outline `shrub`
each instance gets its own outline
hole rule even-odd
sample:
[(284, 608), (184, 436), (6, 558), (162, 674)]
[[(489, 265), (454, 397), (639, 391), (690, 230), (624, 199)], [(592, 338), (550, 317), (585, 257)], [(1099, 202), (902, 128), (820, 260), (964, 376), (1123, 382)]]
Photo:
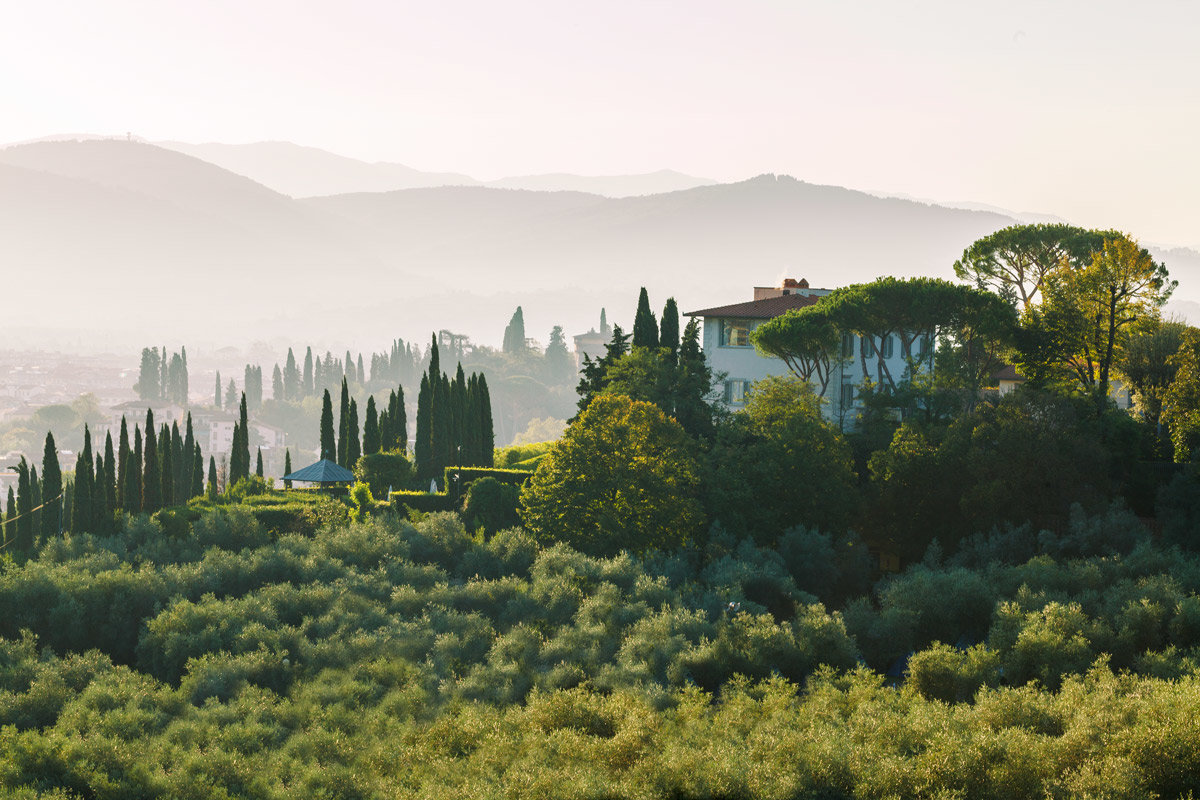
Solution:
[(385, 496), (389, 490), (398, 490), (408, 485), (412, 475), (412, 464), (404, 454), (397, 452), (384, 452), (361, 456), (354, 468), (355, 477), (369, 486), (373, 496), (380, 497)]
[(463, 515), (468, 524), (492, 532), (517, 525), (519, 521), (517, 514), (519, 491), (516, 486), (503, 484), (491, 476), (477, 479), (470, 484), (463, 505)]

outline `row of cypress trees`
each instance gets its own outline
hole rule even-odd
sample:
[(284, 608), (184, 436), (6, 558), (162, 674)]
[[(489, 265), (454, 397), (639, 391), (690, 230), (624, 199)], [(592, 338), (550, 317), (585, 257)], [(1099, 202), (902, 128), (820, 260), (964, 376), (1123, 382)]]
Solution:
[(347, 380), (342, 378), (337, 427), (335, 435), (334, 414), (331, 396), (328, 390), (324, 391), (320, 428), (321, 458), (331, 460), (348, 469), (352, 469), (361, 455), (398, 451), (402, 453), (407, 450), (407, 425), (403, 387), (399, 386), (390, 392), (387, 406), (382, 412), (378, 411), (373, 395), (368, 398), (365, 417), (360, 434), (358, 404), (355, 398), (350, 397)]
[[(194, 435), (191, 414), (187, 415), (183, 434), (176, 422), (156, 428), (152, 411), (147, 410), (144, 429), (134, 424), (132, 442), (127, 421), (123, 416), (116, 448), (110, 432), (106, 434), (102, 453), (93, 446), (91, 431), (85, 424), (83, 446), (76, 459), (73, 483), (65, 485), (53, 433), (47, 433), (43, 455), (41, 477), (23, 456), (17, 467), (18, 481), (15, 494), (10, 487), (4, 526), (5, 546), (26, 552), (39, 542), (65, 531), (110, 534), (115, 528), (116, 512), (151, 513), (167, 506), (182, 504), (206, 491), (202, 451)], [(216, 490), (216, 463), (210, 456), (207, 478), (211, 492)]]
[(481, 373), (473, 373), (467, 379), (459, 362), (453, 381), (441, 370), (437, 341), (434, 337), (428, 372), (422, 376), (418, 402), (414, 454), (417, 478), (421, 483), (441, 476), (446, 466), (493, 466), (494, 434), (490, 395), (485, 376)]

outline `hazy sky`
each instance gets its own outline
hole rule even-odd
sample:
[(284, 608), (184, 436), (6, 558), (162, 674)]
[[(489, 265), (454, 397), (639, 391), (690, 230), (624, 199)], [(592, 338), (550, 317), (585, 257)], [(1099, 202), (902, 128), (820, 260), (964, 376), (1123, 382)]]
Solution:
[(1200, 156), (1200, 2), (771, 2), (493, 2), (280, 2), (276, 0), (105, 0), (101, 2), (6, 2), (0, 21), (0, 142), (61, 133), (133, 133), (152, 140), (245, 142), (279, 138), (369, 160), (392, 160), (422, 169), (463, 171), (481, 178), (550, 171), (604, 174), (673, 169), (728, 181), (770, 171), (821, 183), (1057, 213), (1083, 225), (1123, 228), (1146, 241), (1200, 246)]

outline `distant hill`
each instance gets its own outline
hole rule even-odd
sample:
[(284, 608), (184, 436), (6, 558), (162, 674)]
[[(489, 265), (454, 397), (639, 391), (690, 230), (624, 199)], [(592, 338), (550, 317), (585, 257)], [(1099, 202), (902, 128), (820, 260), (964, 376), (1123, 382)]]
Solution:
[(413, 188), (428, 188), (444, 186), (485, 186), (542, 191), (579, 191), (610, 197), (620, 197), (661, 193), (716, 183), (711, 180), (666, 170), (641, 175), (583, 176), (563, 173), (509, 177), (485, 183), (461, 173), (424, 172), (398, 163), (363, 161), (338, 155), (316, 148), (301, 146), (287, 142), (264, 142), (236, 145), (215, 143), (193, 144), (178, 142), (158, 142), (161, 147), (184, 153), (247, 177), (284, 194), (298, 198), (362, 192), (385, 192)]
[[(629, 323), (639, 286), (646, 285), (657, 308), (672, 295), (684, 310), (749, 299), (752, 287), (792, 276), (829, 288), (886, 275), (951, 277), (951, 264), (974, 239), (1015, 222), (1005, 214), (948, 208), (767, 175), (736, 183), (700, 186), (664, 193), (618, 198), (583, 192), (451, 186), (294, 199), (243, 176), (177, 151), (134, 141), (45, 141), (0, 150), (0, 260), (7, 278), (1, 287), (9, 330), (74, 327), (85, 344), (93, 331), (121, 331), (141, 345), (152, 330), (178, 336), (209, 335), (224, 341), (282, 336), (342, 341), (366, 349), (398, 335), (413, 339), (447, 326), (483, 342), (496, 342), (516, 304), (524, 305), (528, 334), (544, 339), (555, 323), (575, 334), (595, 325), (602, 305), (613, 322)], [(1200, 300), (1200, 255), (1178, 249), (1162, 255), (1185, 287), (1177, 301)]]
[(193, 144), (178, 142), (158, 142), (159, 146), (189, 155), (251, 179), (291, 197), (304, 197), (359, 192), (382, 192), (408, 188), (450, 185), (474, 185), (479, 182), (464, 174), (423, 172), (401, 164), (385, 162), (367, 162), (334, 154), (321, 149), (274, 141), (235, 145), (215, 143)]

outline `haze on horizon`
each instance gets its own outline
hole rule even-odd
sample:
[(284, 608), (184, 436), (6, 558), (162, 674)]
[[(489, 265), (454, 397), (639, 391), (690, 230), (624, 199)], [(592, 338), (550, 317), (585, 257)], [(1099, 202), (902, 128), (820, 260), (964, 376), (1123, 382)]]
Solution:
[(135, 134), (145, 139), (235, 143), (286, 140), (370, 161), (394, 161), (421, 169), (463, 172), (481, 178), (554, 172), (604, 175), (673, 169), (726, 182), (764, 173), (788, 173), (804, 180), (945, 201), (971, 201), (1061, 216), (1080, 225), (1123, 229), (1148, 242), (1198, 246), (1200, 160), (1192, 156), (1195, 131), (1200, 129), (1200, 52), (1194, 46), (1200, 7), (1189, 3), (1016, 2), (990, 7), (950, 2), (839, 4), (825, 2), (730, 4), (708, 2), (655, 4), (451, 3), (316, 2), (303, 9), (275, 0), (246, 4), (220, 0), (206, 4), (113, 0), (103, 4), (47, 3), (12, 6), (0, 35), (0, 68), (17, 79), (0, 83), (0, 143), (65, 133)]

